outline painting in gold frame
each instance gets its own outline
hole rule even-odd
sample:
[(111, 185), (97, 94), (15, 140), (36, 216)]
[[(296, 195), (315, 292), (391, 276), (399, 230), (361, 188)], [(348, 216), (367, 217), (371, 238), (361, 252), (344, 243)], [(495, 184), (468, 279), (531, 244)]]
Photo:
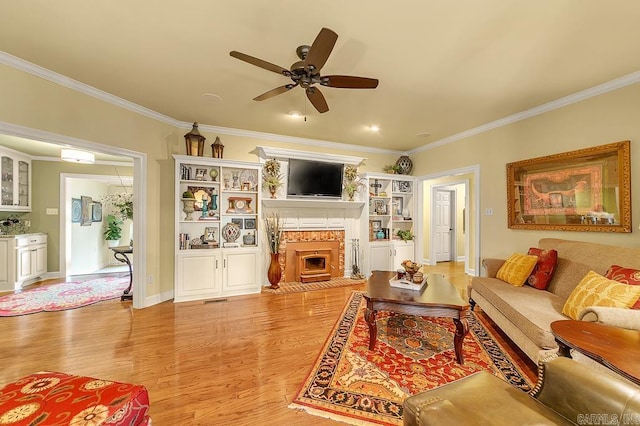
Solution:
[(604, 145), (520, 161), (507, 164), (508, 225), (510, 229), (551, 230), (598, 232), (631, 232), (630, 141), (623, 141)]

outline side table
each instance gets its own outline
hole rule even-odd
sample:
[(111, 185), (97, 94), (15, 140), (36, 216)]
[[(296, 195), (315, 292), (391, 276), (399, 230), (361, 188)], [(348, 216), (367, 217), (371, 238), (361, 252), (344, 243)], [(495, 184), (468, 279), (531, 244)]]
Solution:
[(132, 265), (130, 260), (127, 254), (133, 254), (133, 246), (118, 246), (109, 248), (114, 252), (114, 258), (120, 262), (124, 263), (128, 265), (129, 273), (129, 284), (127, 288), (121, 297), (121, 301), (128, 301), (132, 300), (133, 296), (131, 291), (132, 287), (132, 281), (133, 277), (132, 272)]
[(551, 330), (559, 347), (559, 354), (570, 358), (570, 348), (596, 361), (629, 380), (640, 385), (640, 336), (640, 331), (625, 329), (591, 322), (572, 320), (563, 320), (551, 322)]

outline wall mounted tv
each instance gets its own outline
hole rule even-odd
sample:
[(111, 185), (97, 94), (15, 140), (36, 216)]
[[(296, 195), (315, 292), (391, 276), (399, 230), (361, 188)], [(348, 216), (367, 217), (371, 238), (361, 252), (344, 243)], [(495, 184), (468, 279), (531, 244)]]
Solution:
[(312, 197), (335, 198), (341, 198), (342, 194), (343, 164), (294, 159), (289, 160), (287, 187), (287, 197)]

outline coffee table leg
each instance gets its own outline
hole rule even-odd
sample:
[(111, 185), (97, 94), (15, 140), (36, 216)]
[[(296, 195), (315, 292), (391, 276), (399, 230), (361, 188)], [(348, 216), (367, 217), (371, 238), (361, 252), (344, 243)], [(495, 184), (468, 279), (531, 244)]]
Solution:
[(372, 309), (368, 307), (365, 311), (365, 320), (368, 326), (370, 335), (369, 350), (374, 350), (376, 340), (377, 336), (377, 328), (375, 320), (376, 312)]
[(464, 365), (464, 360), (463, 356), (462, 347), (463, 341), (469, 330), (468, 326), (468, 322), (466, 318), (458, 319), (460, 318), (453, 318), (456, 328), (454, 339), (454, 347), (457, 361), (460, 365)]

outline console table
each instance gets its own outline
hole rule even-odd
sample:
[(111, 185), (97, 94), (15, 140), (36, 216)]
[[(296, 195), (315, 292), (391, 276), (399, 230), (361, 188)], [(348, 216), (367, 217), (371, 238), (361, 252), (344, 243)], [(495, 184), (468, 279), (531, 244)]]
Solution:
[(563, 320), (551, 322), (551, 331), (559, 346), (559, 354), (570, 358), (569, 350), (573, 349), (600, 363), (636, 384), (640, 385), (640, 336), (640, 331), (625, 329), (591, 322), (571, 320)]
[(120, 262), (124, 263), (128, 265), (129, 273), (129, 284), (127, 288), (121, 297), (121, 301), (127, 301), (132, 300), (133, 296), (131, 289), (132, 289), (132, 281), (133, 277), (132, 272), (132, 265), (130, 260), (127, 254), (133, 254), (133, 246), (117, 246), (109, 248), (114, 252), (114, 257)]

